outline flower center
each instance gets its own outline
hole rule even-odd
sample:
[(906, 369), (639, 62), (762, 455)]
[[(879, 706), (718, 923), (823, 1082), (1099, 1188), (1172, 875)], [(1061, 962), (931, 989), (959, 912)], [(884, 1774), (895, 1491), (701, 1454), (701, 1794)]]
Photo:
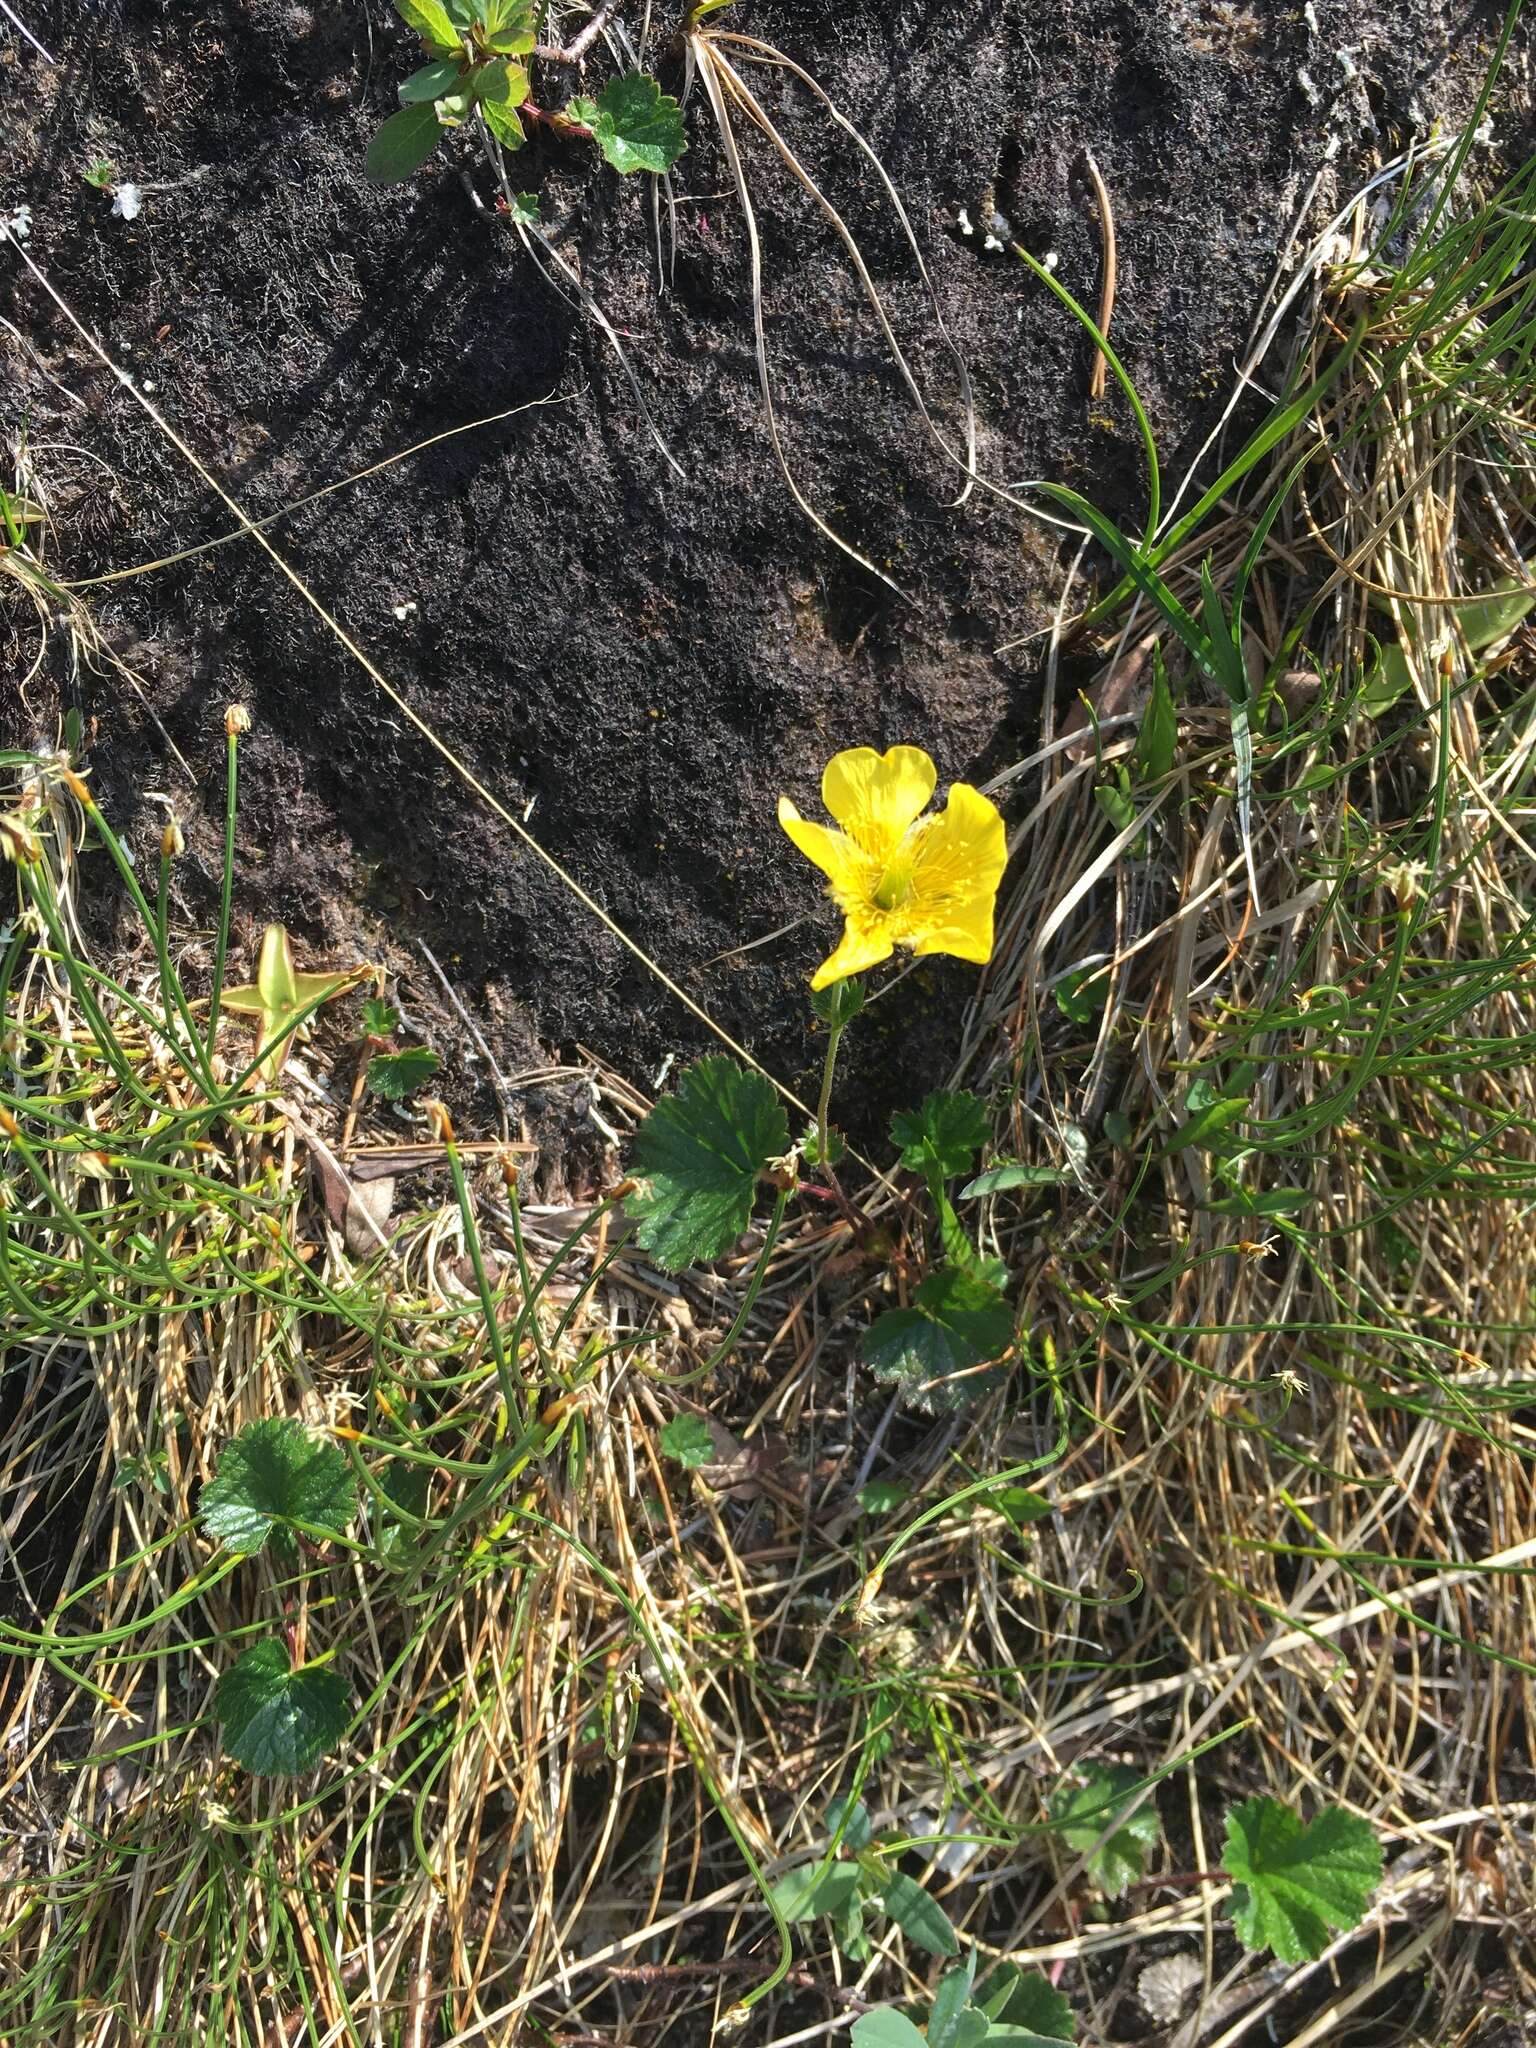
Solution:
[(898, 854), (886, 867), (873, 893), (873, 904), (883, 912), (892, 913), (903, 906), (911, 895), (913, 883), (913, 863), (909, 855), (904, 852)]

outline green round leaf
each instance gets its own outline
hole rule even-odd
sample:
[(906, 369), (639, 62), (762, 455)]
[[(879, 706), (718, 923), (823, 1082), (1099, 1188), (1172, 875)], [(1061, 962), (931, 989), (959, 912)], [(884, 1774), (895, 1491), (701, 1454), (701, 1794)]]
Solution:
[(907, 1500), (912, 1490), (909, 1484), (894, 1479), (884, 1478), (867, 1482), (859, 1491), (858, 1502), (863, 1513), (874, 1516), (887, 1514)]
[(216, 1711), (223, 1726), (226, 1752), (255, 1775), (292, 1775), (304, 1772), (339, 1741), (349, 1722), (349, 1690), (344, 1680), (330, 1668), (312, 1665), (293, 1670), (285, 1644), (271, 1637), (249, 1648), (220, 1680), (216, 1695)]
[(1007, 2042), (1014, 2048), (1054, 2048), (1055, 2043), (1074, 2041), (1076, 2030), (1075, 2017), (1065, 1996), (1054, 1988), (1039, 1971), (1023, 1971), (1016, 1965), (1006, 1964), (991, 1972), (975, 1993), (975, 2002), (990, 2019), (987, 2042)]
[(857, 1863), (847, 1860), (835, 1860), (827, 1864), (808, 1863), (787, 1873), (771, 1886), (771, 1894), (787, 1922), (793, 1924), (824, 1916), (836, 1917), (844, 1914), (858, 1891), (861, 1871)]
[(201, 1520), (208, 1535), (232, 1551), (254, 1554), (263, 1548), (270, 1534), (300, 1530), (340, 1537), (356, 1510), (356, 1482), (347, 1458), (333, 1445), (311, 1435), (299, 1422), (286, 1418), (267, 1418), (246, 1426), (222, 1451), (214, 1478), (204, 1488), (200, 1505)]
[(671, 1272), (724, 1255), (748, 1227), (760, 1171), (788, 1149), (788, 1123), (770, 1082), (718, 1055), (702, 1060), (684, 1072), (675, 1095), (656, 1104), (636, 1133), (632, 1167), (646, 1185), (627, 1201), (628, 1212), (636, 1219), (639, 1244)]
[(665, 1455), (675, 1460), (686, 1469), (692, 1470), (717, 1461), (718, 1455), (712, 1435), (704, 1421), (698, 1415), (678, 1414), (660, 1432), (660, 1446)]
[(503, 59), (479, 67), (473, 75), (471, 97), (487, 105), (493, 104), (510, 109), (520, 105), (529, 97), (530, 83), (527, 70), (520, 64)]
[(863, 1341), (863, 1357), (881, 1380), (899, 1382), (908, 1396), (924, 1407), (957, 1412), (971, 1405), (996, 1384), (996, 1376), (971, 1370), (1001, 1356), (1009, 1347), (1014, 1336), (1013, 1313), (1003, 1296), (981, 1276), (952, 1267), (940, 1269), (921, 1284), (909, 1308), (887, 1311), (872, 1324)]
[(1338, 1807), (1323, 1810), (1306, 1826), (1292, 1810), (1272, 1798), (1258, 1797), (1233, 1808), (1228, 1816), (1222, 1863), (1234, 1881), (1233, 1922), (1240, 1939), (1248, 1949), (1271, 1948), (1282, 1962), (1294, 1963), (1321, 1955), (1331, 1931), (1358, 1926), (1382, 1874), (1382, 1848), (1368, 1823)]
[(365, 159), (365, 175), (373, 182), (386, 185), (402, 182), (420, 168), (437, 144), (442, 132), (433, 101), (404, 107), (383, 124), (370, 143)]
[(1088, 1876), (1108, 1897), (1116, 1898), (1144, 1873), (1146, 1851), (1158, 1843), (1161, 1833), (1157, 1810), (1148, 1798), (1122, 1821), (1119, 1814), (1142, 1781), (1139, 1774), (1127, 1765), (1090, 1768), (1058, 1788), (1048, 1807), (1055, 1832), (1073, 1853), (1087, 1857)]

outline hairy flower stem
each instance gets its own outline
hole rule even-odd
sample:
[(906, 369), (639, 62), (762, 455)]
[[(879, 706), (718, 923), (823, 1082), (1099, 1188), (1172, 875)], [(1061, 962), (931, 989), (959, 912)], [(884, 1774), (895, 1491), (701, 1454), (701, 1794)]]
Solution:
[(843, 1189), (828, 1155), (829, 1137), (829, 1106), (837, 1056), (846, 1023), (832, 1023), (830, 1027), (818, 1102), (816, 1126), (819, 1170), (844, 1219), (858, 1236), (862, 1237), (873, 1229), (872, 1221), (859, 1206), (850, 1199)]
[(231, 916), (236, 821), (238, 805), (238, 725), (226, 724), (226, 797), (224, 842), (219, 917), (216, 935), (207, 1029), (207, 1046), (210, 1062), (215, 1049), (226, 968)]
[(830, 1026), (817, 1111), (818, 1162), (829, 1183), (835, 1187), (836, 1183), (828, 1156), (828, 1115), (837, 1054), (846, 1025), (840, 1023)]

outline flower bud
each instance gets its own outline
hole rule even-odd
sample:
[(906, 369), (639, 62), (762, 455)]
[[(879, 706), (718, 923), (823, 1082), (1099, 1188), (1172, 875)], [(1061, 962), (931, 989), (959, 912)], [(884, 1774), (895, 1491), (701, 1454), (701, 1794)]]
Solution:
[(185, 853), (185, 841), (183, 833), (176, 819), (172, 816), (163, 828), (161, 842), (161, 856), (163, 861), (168, 862)]
[(246, 706), (238, 702), (227, 707), (225, 715), (225, 728), (227, 737), (232, 739), (251, 730), (251, 716)]
[(0, 857), (16, 863), (41, 861), (42, 856), (41, 843), (24, 818), (16, 813), (0, 813)]

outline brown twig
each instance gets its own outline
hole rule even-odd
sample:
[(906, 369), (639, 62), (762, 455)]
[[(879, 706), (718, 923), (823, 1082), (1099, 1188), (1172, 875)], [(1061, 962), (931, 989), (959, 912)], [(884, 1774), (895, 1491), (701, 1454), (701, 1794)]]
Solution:
[(584, 29), (563, 49), (551, 45), (537, 44), (531, 54), (547, 60), (569, 64), (578, 64), (586, 51), (602, 32), (620, 4), (620, 0), (605, 0)]
[[(1092, 154), (1085, 150), (1082, 159), (1093, 189), (1100, 224), (1102, 247), (1102, 280), (1097, 323), (1101, 337), (1107, 338), (1113, 314), (1117, 284), (1117, 243), (1112, 209), (1108, 191)], [(1089, 385), (1090, 401), (1102, 400), (1106, 393), (1108, 362), (1104, 349), (1101, 345), (1096, 350)]]

